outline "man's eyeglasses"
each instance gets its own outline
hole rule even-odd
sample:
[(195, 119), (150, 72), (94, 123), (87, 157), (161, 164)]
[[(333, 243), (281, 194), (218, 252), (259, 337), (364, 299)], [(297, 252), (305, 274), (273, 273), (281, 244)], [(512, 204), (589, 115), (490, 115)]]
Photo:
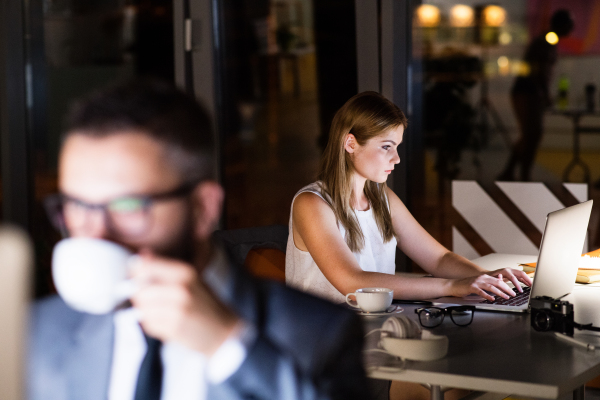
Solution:
[(91, 215), (101, 215), (107, 228), (124, 237), (134, 237), (145, 233), (149, 228), (151, 223), (150, 210), (154, 203), (186, 196), (191, 193), (197, 184), (197, 182), (184, 184), (170, 191), (156, 194), (124, 196), (101, 204), (93, 204), (62, 194), (50, 195), (44, 199), (44, 205), (47, 213), (54, 227), (60, 231), (63, 236), (68, 236), (70, 231), (80, 231), (86, 228), (90, 222)]
[(444, 319), (445, 315), (449, 314), (453, 323), (459, 326), (466, 326), (471, 324), (475, 310), (475, 306), (453, 306), (444, 308), (434, 307), (418, 308), (414, 310), (418, 315), (420, 324), (426, 328), (433, 328), (441, 325)]

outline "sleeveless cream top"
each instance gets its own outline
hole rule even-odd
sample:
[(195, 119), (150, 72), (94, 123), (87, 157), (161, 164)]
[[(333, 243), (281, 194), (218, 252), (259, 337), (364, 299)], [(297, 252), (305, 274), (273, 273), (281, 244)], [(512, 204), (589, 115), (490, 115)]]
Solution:
[[(329, 203), (326, 199), (327, 194), (322, 191), (320, 180), (303, 188), (295, 195), (292, 205), (289, 223), (289, 233), (286, 251), (286, 283), (290, 286), (336, 303), (344, 303), (346, 293), (341, 293), (326, 279), (309, 252), (298, 249), (295, 245), (293, 238), (292, 216), (293, 212), (293, 203), (298, 195), (304, 192), (314, 193)], [(362, 270), (366, 271), (384, 273), (393, 275), (395, 271), (395, 256), (397, 240), (393, 237), (389, 242), (384, 243), (371, 209), (364, 211), (355, 211), (361, 229), (365, 240), (363, 249), (359, 252), (353, 252)], [(341, 236), (345, 239), (346, 231), (342, 225), (338, 224)]]

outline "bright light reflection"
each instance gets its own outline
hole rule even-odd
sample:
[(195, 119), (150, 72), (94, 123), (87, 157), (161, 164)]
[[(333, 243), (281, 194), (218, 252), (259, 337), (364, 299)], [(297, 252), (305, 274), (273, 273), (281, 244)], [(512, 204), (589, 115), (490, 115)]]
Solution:
[(508, 66), (509, 64), (509, 59), (505, 56), (500, 56), (497, 61), (498, 65), (500, 68), (504, 68)]
[(474, 11), (472, 7), (465, 5), (461, 4), (457, 4), (451, 8), (450, 13), (450, 22), (451, 26), (456, 27), (468, 27), (473, 25), (474, 19)]
[(440, 11), (438, 7), (431, 5), (424, 4), (418, 7), (416, 12), (418, 21), (421, 27), (435, 27), (439, 25), (441, 18)]
[(514, 60), (511, 64), (511, 71), (513, 75), (524, 76), (528, 76), (530, 73), (530, 69), (531, 69), (528, 63), (524, 61), (520, 60)]
[(509, 59), (505, 56), (502, 56), (498, 58), (497, 62), (499, 69), (500, 74), (503, 75), (508, 75), (510, 72), (510, 63)]
[(505, 22), (506, 18), (506, 11), (502, 7), (494, 5), (490, 5), (485, 7), (483, 11), (483, 20), (486, 25), (492, 27), (499, 27)]
[(546, 41), (552, 45), (556, 45), (559, 41), (559, 39), (558, 35), (554, 32), (548, 32), (545, 37)]
[(503, 45), (507, 45), (511, 43), (512, 41), (512, 37), (510, 33), (506, 32), (502, 32), (499, 36), (498, 41), (499, 39), (499, 43)]

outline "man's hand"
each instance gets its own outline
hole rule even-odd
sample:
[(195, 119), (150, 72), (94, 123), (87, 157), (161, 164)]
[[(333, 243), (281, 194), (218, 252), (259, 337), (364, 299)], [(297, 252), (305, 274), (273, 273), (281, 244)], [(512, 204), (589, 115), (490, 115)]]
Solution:
[(147, 334), (165, 342), (173, 341), (200, 352), (210, 357), (233, 331), (239, 319), (229, 308), (222, 304), (204, 283), (200, 279), (196, 270), (192, 265), (176, 260), (159, 257), (148, 251), (142, 251), (137, 261), (132, 265), (131, 276), (140, 287), (131, 298), (132, 305), (140, 312), (140, 323)]

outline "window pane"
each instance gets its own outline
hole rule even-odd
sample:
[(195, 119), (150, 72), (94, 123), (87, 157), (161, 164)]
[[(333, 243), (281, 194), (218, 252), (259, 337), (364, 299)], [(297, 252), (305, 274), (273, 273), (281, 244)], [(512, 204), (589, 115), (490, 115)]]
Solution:
[(31, 33), (31, 45), (28, 64), (32, 71), (32, 92), (31, 147), (35, 202), (31, 212), (33, 224), (31, 231), (35, 243), (37, 264), (36, 293), (39, 297), (52, 289), (50, 270), (50, 257), (53, 245), (61, 237), (50, 225), (42, 206), (42, 198), (57, 191), (57, 181), (56, 168), (64, 117), (72, 100), (115, 81), (142, 75), (151, 75), (174, 81), (172, 0), (141, 1), (137, 0), (120, 1), (114, 0), (61, 0), (56, 1), (31, 2), (28, 25)]
[[(560, 207), (597, 195), (600, 166), (597, 161), (600, 150), (600, 114), (597, 110), (599, 76), (595, 67), (599, 60), (598, 33), (590, 28), (589, 8), (598, 2), (579, 0), (568, 3), (537, 0), (510, 1), (505, 0), (486, 6), (472, 1), (426, 1), (415, 10), (412, 23), (414, 61), (422, 65), (423, 102), (413, 106), (422, 108), (425, 149), (424, 160), (425, 176), (422, 189), (411, 193), (424, 193), (422, 199), (411, 199), (417, 219), (444, 245), (471, 259), (492, 252), (509, 252), (478, 227), (489, 223), (485, 218), (475, 221), (458, 212), (452, 204), (452, 180), (478, 180), (483, 193), (491, 198), (495, 208), (521, 232), (533, 251), (538, 247), (544, 225), (535, 222), (535, 211), (521, 206), (518, 190), (493, 183), (497, 181), (528, 181), (544, 183), (548, 193), (560, 202)], [(580, 140), (580, 154), (574, 145), (574, 123), (593, 127)], [(563, 182), (591, 183), (589, 195), (586, 189), (565, 189)], [(590, 248), (599, 248), (596, 226), (591, 225)], [(532, 195), (526, 203), (543, 204), (542, 195)], [(572, 170), (567, 166), (576, 161)]]
[(252, 1), (226, 1), (224, 21), (225, 33), (224, 91), (226, 120), (224, 144), (224, 183), (227, 195), (225, 227), (229, 229), (274, 224), (287, 225), (293, 196), (302, 187), (316, 180), (321, 152), (326, 143), (329, 126), (334, 113), (348, 99), (356, 93), (356, 63), (353, 2), (332, 0)]

